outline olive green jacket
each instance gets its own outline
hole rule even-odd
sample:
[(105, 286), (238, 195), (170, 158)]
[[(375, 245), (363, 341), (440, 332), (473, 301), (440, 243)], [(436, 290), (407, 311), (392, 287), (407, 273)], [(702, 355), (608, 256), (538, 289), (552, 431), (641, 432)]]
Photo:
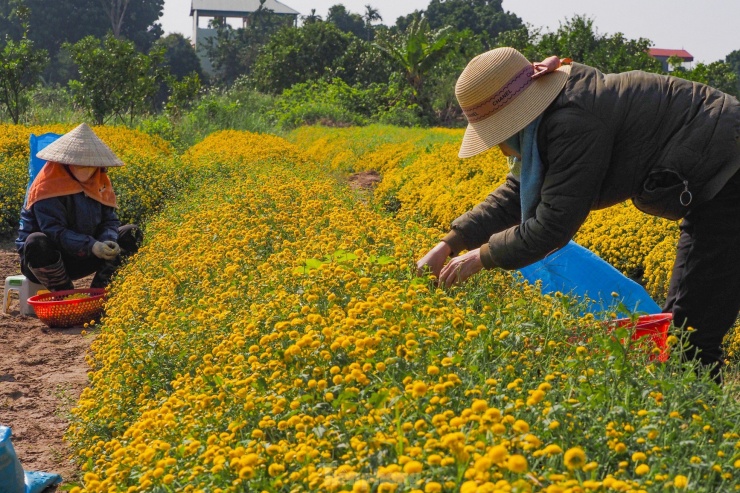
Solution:
[(486, 268), (516, 269), (533, 263), (568, 243), (591, 212), (631, 199), (637, 208), (647, 213), (671, 219), (682, 218), (695, 206), (712, 198), (740, 168), (740, 104), (737, 99), (708, 86), (673, 77), (637, 71), (606, 75), (591, 67), (574, 63), (565, 87), (544, 113), (538, 129), (537, 144), (546, 171), (535, 216), (521, 224), (519, 182), (512, 175), (480, 204), (453, 221), (450, 233), (444, 239), (455, 253), (480, 247), (481, 259)]

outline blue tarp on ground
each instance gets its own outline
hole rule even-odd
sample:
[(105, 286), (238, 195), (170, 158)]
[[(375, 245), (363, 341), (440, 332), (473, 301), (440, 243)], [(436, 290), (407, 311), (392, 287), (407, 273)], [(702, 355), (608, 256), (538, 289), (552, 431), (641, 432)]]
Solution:
[[(543, 294), (558, 292), (583, 298), (587, 297), (591, 301), (586, 311), (597, 314), (607, 310), (612, 310), (621, 302), (628, 310), (653, 314), (660, 313), (661, 309), (642, 286), (625, 276), (611, 265), (589, 250), (570, 240), (566, 246), (552, 253), (542, 260), (519, 270), (524, 278), (532, 284), (541, 280)], [(614, 292), (618, 296), (611, 296)]]

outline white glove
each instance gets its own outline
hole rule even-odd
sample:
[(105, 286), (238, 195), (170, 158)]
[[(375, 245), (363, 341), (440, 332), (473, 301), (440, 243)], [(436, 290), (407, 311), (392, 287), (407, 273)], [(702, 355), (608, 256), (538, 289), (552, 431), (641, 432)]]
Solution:
[(116, 243), (111, 241), (105, 242), (98, 242), (100, 241), (94, 243), (92, 250), (93, 255), (104, 260), (112, 260), (118, 255), (117, 250), (110, 246), (110, 244), (115, 245), (120, 252), (120, 249)]
[(120, 254), (121, 250), (120, 246), (115, 242), (110, 240), (104, 242), (107, 246), (114, 250), (114, 252), (116, 256)]

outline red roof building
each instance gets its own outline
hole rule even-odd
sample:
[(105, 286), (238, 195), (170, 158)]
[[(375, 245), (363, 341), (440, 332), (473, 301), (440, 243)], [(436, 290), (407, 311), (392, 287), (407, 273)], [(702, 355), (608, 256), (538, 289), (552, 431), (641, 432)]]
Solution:
[(682, 49), (670, 49), (650, 48), (647, 53), (661, 62), (664, 71), (667, 72), (671, 71), (675, 67), (670, 67), (667, 61), (669, 57), (675, 56), (679, 57), (685, 62), (691, 62), (695, 59), (690, 53)]

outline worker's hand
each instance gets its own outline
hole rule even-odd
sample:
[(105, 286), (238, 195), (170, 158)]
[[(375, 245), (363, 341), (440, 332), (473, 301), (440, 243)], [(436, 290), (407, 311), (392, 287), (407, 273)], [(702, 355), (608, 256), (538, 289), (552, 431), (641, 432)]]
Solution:
[(452, 251), (449, 245), (443, 241), (441, 241), (423, 257), (417, 262), (417, 275), (422, 277), (427, 269), (436, 277), (439, 278), (440, 273), (447, 258)]
[(107, 244), (103, 242), (96, 241), (93, 245), (92, 250), (93, 255), (104, 260), (113, 260), (117, 255), (116, 251), (111, 247)]
[(448, 288), (455, 284), (460, 284), (476, 273), (483, 269), (483, 265), (480, 256), (480, 249), (476, 249), (454, 258), (441, 270), (439, 277), (439, 285)]
[(120, 254), (121, 250), (120, 246), (115, 242), (110, 240), (104, 242), (106, 245), (114, 251), (116, 256)]

